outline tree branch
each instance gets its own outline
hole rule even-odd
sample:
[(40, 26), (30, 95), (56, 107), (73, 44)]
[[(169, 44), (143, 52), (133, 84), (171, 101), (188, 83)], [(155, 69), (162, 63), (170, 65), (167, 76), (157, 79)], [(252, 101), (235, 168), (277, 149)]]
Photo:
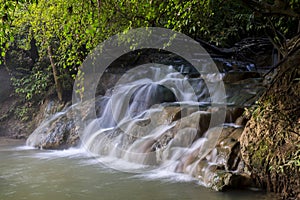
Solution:
[(53, 57), (51, 46), (49, 45), (47, 49), (49, 58), (53, 73), (55, 84), (58, 98), (61, 102), (63, 99), (63, 89), (60, 81), (58, 77), (58, 71), (55, 64)]
[(300, 49), (300, 35), (293, 37), (296, 38), (293, 46), (290, 47), (287, 54), (274, 66), (266, 73), (265, 73), (263, 77), (265, 77), (277, 68), (283, 63), (286, 61), (289, 56), (291, 56)]

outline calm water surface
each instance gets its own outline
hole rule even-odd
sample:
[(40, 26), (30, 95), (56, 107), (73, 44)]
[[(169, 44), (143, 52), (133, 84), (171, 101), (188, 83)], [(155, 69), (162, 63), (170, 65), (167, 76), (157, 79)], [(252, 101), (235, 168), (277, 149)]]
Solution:
[(45, 151), (26, 148), (20, 144), (0, 144), (0, 200), (19, 200), (23, 199), (36, 200), (66, 200), (64, 199), (80, 200), (84, 199), (91, 200), (95, 199), (99, 200), (116, 200), (120, 199), (137, 200), (166, 200), (170, 199), (187, 200), (195, 199), (200, 200), (230, 200), (249, 199), (249, 200), (272, 199), (261, 192), (247, 191), (216, 192), (201, 186), (194, 180), (192, 180), (182, 175), (173, 175), (162, 172), (143, 174), (130, 173), (122, 172), (110, 169), (98, 162), (94, 158), (79, 150), (55, 151)]

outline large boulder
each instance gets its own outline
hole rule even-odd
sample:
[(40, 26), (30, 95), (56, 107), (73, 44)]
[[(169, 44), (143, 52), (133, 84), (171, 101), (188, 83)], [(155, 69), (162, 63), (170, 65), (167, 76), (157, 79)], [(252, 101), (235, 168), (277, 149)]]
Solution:
[(298, 50), (281, 66), (270, 87), (258, 102), (258, 105), (252, 109), (252, 116), (245, 129), (240, 140), (242, 157), (247, 167), (251, 172), (252, 176), (258, 187), (265, 188), (269, 191), (280, 193), (285, 198), (296, 197), (300, 198), (300, 107), (300, 86), (299, 82), (300, 72), (300, 51)]

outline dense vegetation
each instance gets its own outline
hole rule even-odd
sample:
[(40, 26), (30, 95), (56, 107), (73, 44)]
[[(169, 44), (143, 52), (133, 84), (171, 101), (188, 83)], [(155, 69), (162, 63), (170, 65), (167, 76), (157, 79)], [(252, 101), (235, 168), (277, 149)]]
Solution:
[[(46, 95), (54, 95), (61, 101), (70, 100), (74, 79), (79, 67), (85, 58), (97, 45), (113, 35), (121, 32), (139, 27), (164, 27), (181, 32), (199, 41), (204, 41), (219, 48), (225, 48), (232, 47), (236, 42), (249, 37), (267, 37), (284, 60), (288, 60), (291, 64), (287, 63), (283, 75), (277, 78), (277, 82), (273, 88), (251, 114), (254, 128), (250, 127), (245, 131), (244, 144), (248, 165), (253, 167), (262, 186), (278, 192), (282, 191), (289, 192), (288, 187), (293, 184), (292, 189), (298, 187), (299, 183), (299, 176), (300, 156), (299, 144), (292, 144), (299, 142), (299, 104), (297, 100), (299, 89), (299, 70), (298, 57), (293, 58), (292, 53), (299, 51), (300, 35), (300, 0), (134, 0), (12, 0), (0, 0), (0, 67), (5, 66), (11, 73), (15, 93), (22, 102), (14, 108), (15, 115), (23, 121), (29, 120), (30, 109), (43, 100)], [(286, 145), (279, 154), (276, 148), (281, 145)], [(287, 198), (290, 194), (284, 194)], [(275, 189), (271, 188), (272, 183)], [(290, 130), (288, 126), (294, 128)]]
[(286, 1), (282, 0), (249, 1), (237, 0), (211, 0), (207, 1), (191, 0), (118, 0), (91, 0), (87, 1), (75, 0), (66, 1), (62, 0), (0, 0), (0, 39), (1, 61), (5, 64), (9, 63), (9, 58), (22, 50), (31, 57), (31, 62), (21, 69), (23, 73), (19, 76), (15, 74), (13, 81), (16, 93), (24, 99), (37, 102), (42, 98), (46, 91), (55, 90), (59, 99), (64, 100), (64, 93), (72, 88), (73, 78), (86, 55), (97, 45), (114, 34), (134, 28), (151, 26), (168, 28), (182, 32), (194, 38), (200, 38), (217, 46), (227, 47), (232, 45), (243, 38), (259, 36), (269, 36), (275, 46), (284, 54), (284, 48), (285, 40), (298, 33), (299, 9), (299, 0)]

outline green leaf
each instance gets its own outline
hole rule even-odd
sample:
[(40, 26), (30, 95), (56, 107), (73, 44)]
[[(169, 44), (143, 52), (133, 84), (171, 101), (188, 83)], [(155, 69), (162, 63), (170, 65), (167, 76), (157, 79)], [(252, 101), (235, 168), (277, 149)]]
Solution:
[(10, 36), (10, 42), (14, 42), (15, 40), (16, 39), (12, 36)]

